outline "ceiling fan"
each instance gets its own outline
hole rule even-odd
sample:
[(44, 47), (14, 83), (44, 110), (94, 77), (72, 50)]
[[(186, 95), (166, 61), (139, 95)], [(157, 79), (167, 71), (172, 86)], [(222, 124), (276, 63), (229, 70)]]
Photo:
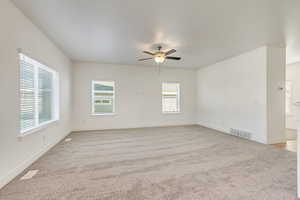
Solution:
[(158, 51), (154, 53), (147, 51), (143, 51), (143, 53), (153, 56), (151, 58), (147, 58), (139, 59), (139, 61), (143, 61), (152, 59), (156, 60), (154, 61), (159, 64), (164, 62), (166, 59), (175, 60), (181, 60), (181, 57), (178, 57), (168, 56), (176, 52), (176, 50), (174, 49), (172, 49), (166, 52), (161, 51), (162, 47), (163, 46), (158, 46)]

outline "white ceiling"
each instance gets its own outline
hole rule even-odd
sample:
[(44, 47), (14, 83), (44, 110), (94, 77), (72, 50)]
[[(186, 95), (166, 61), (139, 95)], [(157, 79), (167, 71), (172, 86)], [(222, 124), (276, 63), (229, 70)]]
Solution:
[[(147, 56), (140, 52), (144, 50), (153, 50), (157, 44), (162, 44), (165, 49), (175, 48), (179, 51), (174, 56), (183, 56), (182, 61), (166, 61), (165, 66), (189, 68), (204, 66), (264, 45), (287, 45), (287, 63), (300, 61), (300, 0), (146, 0), (40, 0), (12, 0), (15, 4), (61, 48), (72, 60), (81, 61), (94, 61), (106, 63), (131, 64), (142, 64), (136, 60)], [(154, 61), (145, 61), (144, 65), (153, 65)]]

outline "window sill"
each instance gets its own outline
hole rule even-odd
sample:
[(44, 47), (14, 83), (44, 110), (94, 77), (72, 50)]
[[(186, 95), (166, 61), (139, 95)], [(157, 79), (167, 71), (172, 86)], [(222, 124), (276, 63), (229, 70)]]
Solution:
[(295, 117), (295, 114), (287, 113), (286, 112), (286, 117)]
[(181, 114), (181, 112), (164, 112), (161, 114), (167, 114), (165, 115), (172, 114)]
[(116, 115), (116, 113), (92, 113), (92, 116), (112, 116)]
[(40, 131), (45, 129), (51, 125), (58, 122), (60, 120), (51, 120), (51, 121), (41, 124), (38, 126), (28, 130), (21, 132), (19, 136), (18, 137), (22, 138), (24, 137)]

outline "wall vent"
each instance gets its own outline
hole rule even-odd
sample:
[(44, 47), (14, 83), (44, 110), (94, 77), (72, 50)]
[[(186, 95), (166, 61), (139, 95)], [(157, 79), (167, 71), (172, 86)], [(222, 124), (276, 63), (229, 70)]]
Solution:
[(239, 137), (246, 139), (251, 140), (252, 134), (252, 133), (245, 131), (237, 129), (235, 129), (231, 128), (230, 130), (230, 134), (234, 136)]
[(20, 180), (26, 180), (31, 179), (37, 174), (39, 170), (31, 170), (29, 171), (25, 174), (25, 175), (20, 178)]
[(63, 141), (68, 142), (72, 141), (72, 138), (67, 138)]

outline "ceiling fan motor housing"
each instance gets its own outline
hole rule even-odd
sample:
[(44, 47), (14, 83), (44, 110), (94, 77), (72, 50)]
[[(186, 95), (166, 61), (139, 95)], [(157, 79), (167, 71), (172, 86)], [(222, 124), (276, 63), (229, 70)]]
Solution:
[(174, 60), (178, 60), (182, 59), (180, 57), (176, 57), (170, 56), (169, 55), (174, 53), (177, 51), (174, 49), (172, 49), (166, 52), (162, 51), (161, 52), (162, 46), (159, 45), (157, 48), (158, 48), (158, 51), (154, 53), (148, 51), (144, 51), (142, 52), (152, 56), (152, 58), (147, 58), (139, 59), (139, 61), (143, 61), (148, 60), (153, 58), (154, 59), (156, 63), (162, 63), (167, 59)]

